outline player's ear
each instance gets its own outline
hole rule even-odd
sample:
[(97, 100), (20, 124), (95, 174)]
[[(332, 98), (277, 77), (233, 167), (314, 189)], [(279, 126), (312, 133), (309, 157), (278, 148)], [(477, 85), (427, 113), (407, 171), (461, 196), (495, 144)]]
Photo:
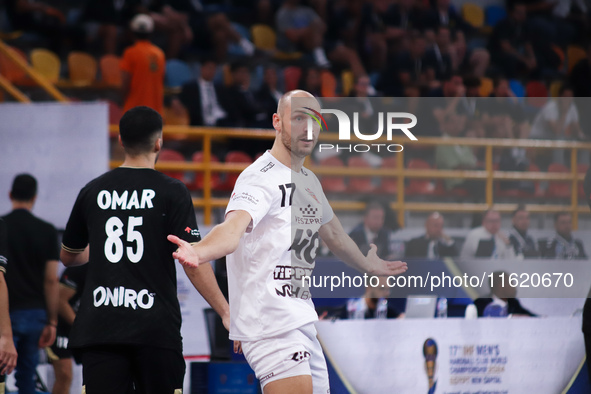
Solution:
[(123, 143), (121, 137), (121, 135), (118, 136), (118, 141), (120, 146), (123, 147)]
[(154, 152), (157, 153), (161, 151), (163, 142), (163, 138), (161, 137), (159, 137), (155, 142), (154, 148)]
[(281, 132), (281, 119), (280, 117), (276, 112), (273, 116), (272, 120), (273, 122), (273, 126), (276, 131)]

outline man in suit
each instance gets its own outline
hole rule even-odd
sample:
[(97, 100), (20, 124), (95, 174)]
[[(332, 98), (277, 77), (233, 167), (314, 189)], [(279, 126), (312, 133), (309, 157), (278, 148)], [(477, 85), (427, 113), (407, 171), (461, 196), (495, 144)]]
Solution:
[(277, 70), (275, 66), (270, 64), (264, 68), (263, 82), (262, 86), (256, 91), (255, 96), (259, 103), (262, 109), (266, 113), (265, 117), (270, 120), (265, 121), (265, 127), (272, 128), (272, 114), (276, 112), (279, 100), (283, 94), (283, 92), (279, 91), (277, 84), (278, 83)]
[(390, 238), (392, 231), (388, 228), (384, 226), (385, 222), (385, 208), (379, 202), (371, 202), (367, 204), (363, 222), (358, 225), (351, 231), (349, 235), (358, 246), (363, 254), (367, 254), (370, 249), (370, 244), (375, 244), (377, 247), (377, 255), (382, 259), (390, 255)]
[(453, 239), (452, 239), (443, 232), (444, 222), (443, 216), (439, 212), (434, 212), (430, 214), (425, 223), (425, 234), (419, 237), (411, 239), (407, 244), (405, 250), (405, 257), (424, 258), (435, 259), (447, 257), (454, 257), (458, 255), (457, 249)]
[(517, 291), (515, 287), (511, 285), (509, 280), (510, 274), (504, 271), (495, 271), (490, 282), (491, 294), (489, 297), (478, 298), (474, 302), (477, 308), (479, 317), (506, 317), (510, 315), (519, 315), (523, 316), (536, 317), (537, 315), (524, 308), (516, 297)]
[(201, 65), (199, 78), (183, 85), (179, 98), (182, 104), (187, 108), (190, 119), (190, 125), (195, 126), (209, 126), (230, 127), (234, 126), (229, 115), (228, 106), (223, 100), (224, 96), (222, 92), (222, 88), (214, 84), (214, 80), (217, 64), (213, 59), (205, 59)]
[(469, 232), (463, 245), (460, 255), (462, 259), (484, 258), (499, 259), (515, 259), (515, 252), (507, 236), (500, 230), (501, 224), (501, 217), (499, 212), (493, 209), (489, 209), (483, 214), (482, 226), (473, 229)]
[(570, 213), (566, 212), (557, 212), (554, 217), (554, 224), (556, 232), (552, 237), (544, 241), (540, 241), (540, 253), (542, 258), (571, 260), (574, 259), (587, 259), (582, 242), (579, 240), (574, 238), (572, 234), (572, 218)]
[(535, 240), (531, 235), (527, 233), (530, 224), (529, 213), (524, 205), (519, 205), (512, 215), (512, 227), (509, 231), (509, 240), (517, 257), (528, 258), (534, 258), (539, 257), (539, 252)]

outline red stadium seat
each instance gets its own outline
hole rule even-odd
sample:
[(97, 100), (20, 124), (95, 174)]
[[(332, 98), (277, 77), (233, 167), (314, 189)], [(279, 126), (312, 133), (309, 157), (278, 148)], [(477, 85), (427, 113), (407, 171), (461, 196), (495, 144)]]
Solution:
[(321, 97), (336, 97), (336, 92), (337, 82), (335, 76), (328, 70), (323, 70), (321, 74)]
[[(179, 152), (175, 150), (169, 149), (162, 149), (159, 155), (159, 163), (166, 162), (185, 162), (184, 156)], [(166, 175), (179, 180), (186, 183), (184, 172), (180, 171), (161, 171)]]
[[(253, 161), (251, 157), (247, 154), (243, 152), (239, 151), (231, 151), (226, 154), (225, 161), (227, 163), (240, 163), (251, 164)], [(233, 190), (236, 181), (240, 173), (238, 172), (234, 172), (228, 173), (226, 175), (225, 181), (220, 184), (216, 189), (217, 190), (229, 191)]]
[[(546, 197), (553, 198), (567, 198), (571, 196), (571, 183), (567, 181), (550, 181), (546, 193)], [(559, 163), (552, 163), (548, 168), (548, 173), (562, 173), (569, 174), (570, 170), (564, 165)], [(566, 174), (565, 178), (569, 176)]]
[[(25, 71), (16, 65), (10, 58), (6, 56), (2, 53), (0, 53), (0, 72), (6, 79), (14, 84), (19, 85), (32, 85), (32, 80), (28, 76)], [(28, 59), (26, 54), (18, 48), (12, 47), (11, 48), (16, 54), (19, 57), (26, 63), (28, 63)]]
[[(112, 101), (108, 100), (107, 103), (108, 103), (109, 117), (109, 124), (112, 125), (118, 125), (121, 118), (123, 114), (122, 108), (119, 105)], [(115, 131), (114, 135), (117, 136), (117, 134)]]
[(548, 91), (544, 83), (537, 81), (531, 81), (527, 83), (526, 88), (527, 103), (533, 107), (540, 108), (545, 105), (548, 99)]
[[(377, 190), (382, 193), (392, 194), (396, 194), (398, 189), (398, 177), (382, 177), (380, 186)], [(396, 157), (388, 157), (383, 160), (381, 166), (384, 169), (396, 169), (398, 166)]]
[[(347, 189), (345, 183), (343, 176), (332, 176), (321, 176), (321, 182), (322, 186), (325, 192), (343, 192)], [(344, 167), (343, 161), (335, 156), (322, 160), (319, 164), (320, 167)]]
[(284, 69), (284, 73), (285, 91), (289, 91), (297, 89), (302, 73), (301, 68), (296, 66), (289, 66)]
[[(405, 191), (407, 195), (431, 195), (435, 194), (436, 187), (434, 182), (427, 179), (414, 178), (416, 179), (411, 179)], [(429, 163), (421, 159), (411, 159), (407, 166), (408, 169), (430, 169), (432, 168)]]
[[(349, 177), (348, 186), (347, 191), (351, 193), (370, 193), (374, 191), (374, 186), (372, 185), (372, 181), (371, 176), (364, 175), (366, 176), (354, 177)], [(348, 163), (348, 167), (355, 168), (371, 168), (371, 166), (363, 157), (359, 156), (354, 156), (349, 159)]]
[[(204, 187), (204, 171), (197, 171), (195, 175), (195, 180), (188, 185), (190, 190), (202, 190)], [(219, 186), (221, 182), (220, 178), (220, 174), (216, 172), (212, 172), (211, 177), (211, 188), (214, 189)], [(192, 162), (197, 163), (203, 163), (203, 152), (199, 151), (200, 152), (195, 152), (192, 156)], [(213, 153), (210, 157), (210, 163), (219, 163), (219, 160)]]

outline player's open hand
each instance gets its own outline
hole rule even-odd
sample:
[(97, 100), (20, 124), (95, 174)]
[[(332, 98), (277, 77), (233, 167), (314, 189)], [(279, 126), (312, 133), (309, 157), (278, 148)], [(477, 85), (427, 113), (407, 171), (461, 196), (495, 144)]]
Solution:
[(0, 338), (0, 375), (7, 375), (11, 373), (14, 369), (16, 365), (17, 361), (17, 352), (14, 345), (12, 338), (8, 338), (5, 336)]
[(408, 267), (406, 262), (398, 261), (387, 261), (382, 259), (377, 256), (377, 248), (375, 244), (370, 244), (370, 249), (367, 255), (367, 260), (369, 261), (371, 269), (367, 272), (373, 275), (388, 276), (398, 275), (403, 273), (407, 271)]
[(186, 266), (195, 268), (199, 266), (200, 262), (197, 254), (190, 243), (187, 242), (174, 235), (168, 235), (167, 239), (178, 246), (178, 248), (173, 254), (173, 258), (177, 259), (180, 263)]

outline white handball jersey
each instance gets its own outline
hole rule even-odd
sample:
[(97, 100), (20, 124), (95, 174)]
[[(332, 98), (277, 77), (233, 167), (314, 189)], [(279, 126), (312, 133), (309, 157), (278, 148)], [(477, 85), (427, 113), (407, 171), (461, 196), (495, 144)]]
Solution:
[(316, 252), (320, 242), (318, 233), (320, 226), (331, 221), (334, 214), (323, 192), (320, 182), (313, 173), (304, 168), (298, 174), (281, 163), (268, 151), (241, 173), (237, 181), (225, 213), (242, 209), (249, 213), (252, 219), (235, 252), (227, 256), (227, 266), (230, 306), (230, 340), (252, 341), (275, 336), (317, 320), (317, 316), (308, 290), (299, 286), (302, 276), (311, 276), (315, 263)]

